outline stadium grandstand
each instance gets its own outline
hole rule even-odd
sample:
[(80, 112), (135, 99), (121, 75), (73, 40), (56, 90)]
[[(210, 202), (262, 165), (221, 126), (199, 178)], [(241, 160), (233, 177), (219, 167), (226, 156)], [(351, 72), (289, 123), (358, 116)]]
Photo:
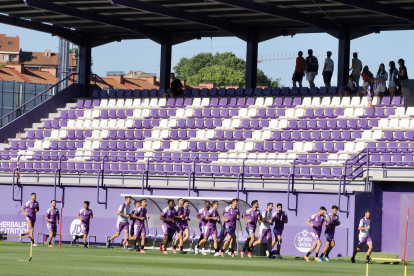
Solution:
[[(0, 2), (0, 22), (58, 36), (79, 46), (79, 72), (67, 76), (74, 82), (45, 101), (40, 93), (35, 99), (41, 99), (34, 108), (26, 111), (25, 104), (0, 118), (5, 123), (1, 130), (0, 200), (11, 207), (0, 210), (0, 218), (5, 221), (23, 221), (20, 204), (30, 199), (30, 193), (35, 192), (40, 205), (48, 205), (51, 199), (64, 201), (62, 240), (71, 243), (77, 211), (84, 201), (90, 201), (94, 213), (90, 232), (101, 244), (114, 233), (109, 225), (115, 221), (115, 210), (123, 200), (120, 195), (131, 195), (134, 199), (150, 197), (226, 198), (226, 204), (233, 198), (240, 198), (243, 213), (254, 199), (259, 200), (263, 210), (268, 202), (281, 203), (290, 218), (283, 234), (285, 255), (304, 255), (311, 246), (310, 230), (305, 221), (323, 205), (327, 208), (337, 204), (341, 223), (336, 229), (336, 244), (331, 256), (350, 256), (358, 242), (358, 225), (366, 209), (371, 209), (371, 234), (375, 252), (398, 253), (402, 259), (407, 208), (413, 199), (414, 105), (410, 105), (410, 81), (407, 81), (406, 94), (392, 97), (386, 95), (369, 108), (367, 98), (358, 96), (340, 97), (349, 77), (351, 40), (375, 32), (413, 29), (414, 1), (396, 1), (314, 0), (261, 1), (241, 0), (73, 1), (9, 0)], [(303, 33), (327, 33), (338, 39), (337, 85), (332, 87), (272, 88), (257, 87), (257, 65), (258, 43), (276, 37)], [(172, 45), (203, 37), (235, 36), (246, 42), (246, 86), (242, 88), (216, 88), (187, 86), (178, 98), (162, 98), (170, 86)], [(151, 76), (138, 79), (109, 74), (105, 79), (90, 74), (92, 47), (126, 39), (150, 39), (161, 45), (159, 83)], [(154, 230), (150, 235), (155, 239), (163, 239), (158, 219), (152, 219)], [(237, 233), (239, 240), (247, 239), (243, 219)], [(35, 233), (47, 233), (45, 220), (36, 224)], [(152, 200), (158, 203), (165, 207), (168, 202)], [(407, 258), (414, 259), (411, 250)]]

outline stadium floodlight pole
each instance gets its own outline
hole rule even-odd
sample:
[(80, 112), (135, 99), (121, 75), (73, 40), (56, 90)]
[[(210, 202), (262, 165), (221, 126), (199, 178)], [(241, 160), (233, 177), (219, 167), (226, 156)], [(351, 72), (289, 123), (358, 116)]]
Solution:
[(136, 21), (130, 21), (114, 17), (104, 15), (94, 12), (87, 11), (74, 8), (67, 6), (59, 5), (51, 2), (47, 2), (42, 0), (24, 0), (24, 2), (30, 9), (30, 7), (68, 16), (81, 19), (95, 22), (110, 26), (116, 27), (122, 29), (130, 31), (134, 33), (138, 33), (158, 43), (162, 43), (162, 35), (166, 30), (155, 27), (146, 25)]

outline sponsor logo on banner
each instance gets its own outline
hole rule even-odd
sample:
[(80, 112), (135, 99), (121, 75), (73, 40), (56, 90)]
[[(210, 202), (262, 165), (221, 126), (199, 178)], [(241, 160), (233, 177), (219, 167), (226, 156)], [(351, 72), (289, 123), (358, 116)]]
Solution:
[(303, 231), (298, 233), (295, 237), (294, 242), (296, 249), (301, 252), (308, 252), (312, 245), (313, 241), (313, 239), (310, 232), (305, 229)]
[(78, 219), (74, 219), (71, 224), (70, 229), (70, 234), (73, 235), (79, 235), (83, 234), (81, 232), (81, 221)]
[(0, 221), (0, 231), (4, 232), (5, 234), (12, 235), (17, 235), (25, 233), (28, 229), (28, 226), (26, 221)]

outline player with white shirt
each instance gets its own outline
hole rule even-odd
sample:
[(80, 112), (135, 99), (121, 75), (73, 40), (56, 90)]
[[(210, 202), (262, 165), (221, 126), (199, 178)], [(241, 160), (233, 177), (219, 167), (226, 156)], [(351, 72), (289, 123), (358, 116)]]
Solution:
[(260, 220), (261, 224), (260, 225), (260, 234), (259, 238), (255, 243), (254, 241), (253, 247), (257, 245), (257, 244), (261, 244), (263, 239), (266, 238), (267, 240), (268, 249), (269, 253), (268, 258), (273, 259), (277, 258), (276, 257), (272, 255), (271, 250), (272, 252), (271, 244), (272, 246), (272, 236), (270, 224), (271, 226), (273, 223), (273, 218), (272, 214), (273, 208), (273, 203), (268, 203), (267, 206), (267, 210), (262, 212)]
[(354, 250), (353, 255), (351, 259), (352, 263), (355, 263), (355, 258), (356, 254), (360, 251), (363, 245), (367, 244), (369, 248), (368, 247), (367, 256), (365, 262), (367, 263), (371, 263), (371, 259), (370, 256), (372, 252), (373, 248), (373, 243), (370, 235), (373, 231), (371, 230), (370, 223), (370, 218), (371, 212), (368, 208), (365, 212), (365, 216), (361, 219), (358, 228), (359, 232), (360, 230), (359, 237), (359, 242), (356, 249)]
[(111, 238), (107, 240), (106, 245), (107, 248), (111, 247), (110, 246), (110, 242), (117, 237), (119, 237), (122, 230), (123, 230), (125, 234), (125, 238), (122, 245), (126, 245), (127, 242), (129, 237), (129, 228), (130, 208), (130, 204), (132, 200), (132, 198), (130, 197), (126, 197), (125, 199), (125, 203), (121, 204), (119, 208), (118, 207), (117, 215), (118, 215), (116, 232)]

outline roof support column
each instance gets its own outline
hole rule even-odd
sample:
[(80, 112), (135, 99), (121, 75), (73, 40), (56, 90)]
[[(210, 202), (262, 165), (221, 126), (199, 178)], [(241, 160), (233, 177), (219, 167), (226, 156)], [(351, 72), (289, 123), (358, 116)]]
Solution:
[(160, 89), (164, 89), (167, 90), (170, 86), (171, 61), (172, 55), (172, 41), (171, 36), (170, 34), (166, 34), (163, 38), (161, 45), (161, 49), (160, 68)]
[(342, 86), (346, 86), (347, 82), (348, 82), (350, 63), (350, 30), (347, 28), (345, 28), (340, 31), (339, 45), (338, 50), (338, 62), (337, 85), (338, 87)]
[(249, 38), (247, 42), (246, 61), (246, 88), (255, 88), (257, 84), (257, 67), (258, 45), (258, 36), (257, 31), (254, 30), (249, 34)]
[(83, 96), (85, 97), (90, 96), (90, 92), (91, 60), (92, 56), (91, 55), (91, 48), (92, 50), (90, 38), (86, 39), (85, 40), (85, 47), (79, 47), (79, 83), (82, 84), (83, 88)]

